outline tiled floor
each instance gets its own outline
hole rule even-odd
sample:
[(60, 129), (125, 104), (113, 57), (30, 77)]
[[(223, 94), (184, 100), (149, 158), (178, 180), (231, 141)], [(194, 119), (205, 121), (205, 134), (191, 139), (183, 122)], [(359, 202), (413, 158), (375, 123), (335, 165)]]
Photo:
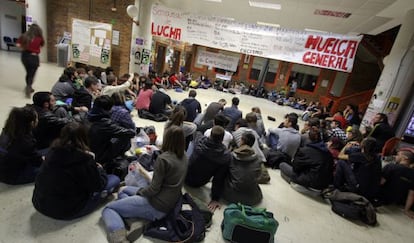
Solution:
[[(282, 243), (299, 242), (321, 243), (328, 242), (396, 242), (407, 243), (414, 242), (414, 221), (405, 216), (399, 208), (394, 207), (380, 208), (378, 215), (379, 227), (369, 227), (343, 219), (332, 212), (328, 204), (323, 201), (303, 195), (294, 190), (281, 178), (279, 170), (271, 170), (270, 174), (272, 178), (270, 185), (261, 185), (264, 196), (263, 202), (259, 205), (272, 211), (280, 224), (274, 241)], [(106, 235), (100, 219), (100, 209), (90, 215), (70, 222), (54, 220), (44, 216), (35, 211), (31, 203), (33, 185), (9, 186), (0, 183), (0, 243), (55, 242), (65, 243), (70, 242), (106, 242)], [(0, 124), (2, 128), (11, 106), (21, 106), (31, 101), (24, 98), (23, 90), (25, 73), (17, 52), (0, 51), (0, 98), (1, 102), (0, 111)], [(293, 110), (287, 107), (282, 107), (265, 100), (243, 95), (239, 95), (241, 101), (240, 107), (245, 115), (252, 106), (259, 106), (262, 110), (266, 128), (277, 126), (282, 120), (283, 115)], [(61, 73), (63, 69), (53, 64), (42, 63), (39, 69), (34, 86), (35, 90), (49, 90)], [(198, 90), (197, 99), (204, 105), (222, 98), (226, 99), (229, 104), (233, 95), (212, 90)], [(220, 230), (223, 208), (214, 214), (212, 228), (207, 234), (205, 242), (223, 242)], [(138, 126), (155, 125), (158, 134), (163, 134), (163, 124), (139, 119), (134, 112), (134, 119)], [(207, 202), (210, 190), (206, 187), (200, 190), (190, 191)], [(186, 97), (187, 93), (168, 92), (176, 100), (181, 100)], [(136, 242), (154, 242), (151, 238), (140, 237)], [(276, 117), (278, 122), (271, 122), (265, 118), (269, 115)]]

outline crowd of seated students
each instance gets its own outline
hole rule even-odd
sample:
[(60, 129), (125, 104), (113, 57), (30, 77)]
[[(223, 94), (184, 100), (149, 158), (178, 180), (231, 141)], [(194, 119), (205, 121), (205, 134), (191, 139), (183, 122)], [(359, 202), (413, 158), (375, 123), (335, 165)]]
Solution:
[[(322, 190), (332, 185), (341, 190), (351, 191), (363, 195), (374, 203), (404, 203), (407, 215), (414, 216), (410, 209), (414, 204), (414, 155), (410, 150), (398, 151), (395, 164), (389, 164), (382, 170), (378, 149), (394, 134), (385, 114), (379, 113), (374, 117), (374, 127), (364, 140), (353, 119), (358, 113), (348, 109), (332, 117), (310, 116), (303, 130), (299, 132), (298, 114), (288, 113), (280, 126), (265, 130), (259, 107), (252, 107), (252, 111), (244, 116), (239, 107), (240, 98), (234, 97), (229, 107), (223, 99), (211, 103), (203, 113), (194, 90), (188, 97), (173, 108), (171, 99), (162, 87), (157, 89), (150, 77), (138, 77), (132, 74), (123, 76), (124, 81), (119, 84), (113, 70), (106, 74), (106, 84), (96, 76), (79, 77), (76, 70), (66, 68), (61, 78), (75, 90), (72, 94), (59, 96), (68, 111), (64, 117), (55, 113), (56, 100), (52, 92), (38, 92), (33, 95), (33, 105), (12, 109), (0, 136), (0, 181), (10, 184), (21, 184), (34, 182), (33, 205), (39, 212), (52, 218), (70, 220), (90, 213), (106, 200), (108, 195), (116, 191), (121, 179), (112, 174), (116, 159), (125, 156), (125, 152), (130, 149), (132, 139), (136, 134), (136, 126), (132, 120), (125, 99), (126, 95), (137, 92), (136, 107), (152, 112), (171, 113), (166, 121), (160, 154), (155, 161), (153, 174), (142, 167), (138, 168), (140, 180), (137, 187), (128, 186), (119, 190), (118, 199), (106, 205), (102, 213), (110, 242), (121, 242), (126, 240), (127, 233), (123, 218), (136, 217), (152, 221), (163, 217), (175, 206), (184, 184), (193, 187), (202, 187), (212, 179), (211, 199), (207, 206), (213, 211), (220, 207), (223, 201), (255, 205), (261, 202), (263, 197), (259, 184), (269, 183), (271, 179), (265, 166), (269, 151), (278, 151), (288, 156), (279, 166), (283, 178), (289, 182), (297, 183), (307, 188)], [(72, 99), (70, 106), (67, 99)], [(393, 190), (398, 185), (400, 190)]]

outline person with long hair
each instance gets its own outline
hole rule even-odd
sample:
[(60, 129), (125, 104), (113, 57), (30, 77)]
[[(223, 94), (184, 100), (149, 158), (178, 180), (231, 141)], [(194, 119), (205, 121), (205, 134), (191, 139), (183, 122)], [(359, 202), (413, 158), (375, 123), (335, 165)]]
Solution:
[(121, 126), (125, 128), (127, 128), (135, 130), (136, 126), (131, 117), (130, 112), (127, 108), (125, 104), (125, 96), (122, 92), (117, 92), (111, 95), (111, 97), (114, 103), (114, 106), (112, 107), (111, 114), (111, 120)]
[(346, 150), (352, 147), (352, 143), (348, 143), (341, 151), (338, 157), (346, 160), (337, 161), (334, 179), (334, 186), (339, 189), (357, 193), (367, 198), (368, 200), (373, 201), (377, 196), (380, 187), (381, 175), (381, 163), (380, 156), (377, 154), (376, 149), (377, 144), (374, 138), (369, 137), (362, 140), (361, 145), (361, 151), (353, 152), (345, 154)]
[(141, 166), (138, 167), (139, 174), (140, 178), (138, 187), (128, 186), (122, 189), (118, 196), (118, 200), (109, 203), (104, 209), (102, 213), (102, 217), (108, 233), (108, 238), (109, 242), (122, 242), (126, 241), (126, 230), (123, 218), (128, 218), (135, 217), (151, 221), (163, 218), (169, 212), (174, 209), (177, 202), (181, 196), (181, 192), (187, 170), (187, 166), (188, 162), (184, 152), (185, 144), (183, 129), (177, 126), (173, 125), (166, 131), (161, 149), (162, 153), (157, 158), (154, 165), (154, 170), (152, 175)]
[(42, 29), (36, 24), (32, 24), (26, 32), (18, 39), (17, 44), (23, 50), (22, 52), (21, 59), (26, 71), (26, 79), (25, 77), (26, 82), (25, 93), (27, 98), (30, 98), (31, 93), (35, 90), (32, 88), (34, 77), (39, 66), (39, 55), (41, 47), (43, 47), (45, 43), (43, 36)]
[(166, 122), (164, 130), (165, 131), (170, 127), (174, 125), (183, 128), (185, 138), (191, 140), (192, 140), (192, 137), (195, 132), (197, 128), (197, 127), (194, 123), (185, 121), (185, 119), (187, 115), (186, 109), (182, 106), (181, 105), (177, 105), (174, 109), (168, 121)]
[(36, 179), (32, 200), (34, 207), (41, 213), (47, 216), (57, 219), (69, 220), (83, 216), (92, 212), (109, 195), (119, 186), (120, 180), (116, 175), (106, 175), (101, 165), (95, 161), (94, 154), (90, 152), (86, 127), (80, 123), (72, 122), (67, 125), (62, 129), (60, 137), (53, 142), (44, 162)]
[(36, 149), (36, 141), (32, 132), (37, 125), (38, 121), (38, 117), (36, 111), (30, 106), (26, 106), (21, 108), (14, 107), (10, 112), (0, 136), (0, 181), (9, 184), (23, 184), (33, 182), (43, 160), (41, 156)]

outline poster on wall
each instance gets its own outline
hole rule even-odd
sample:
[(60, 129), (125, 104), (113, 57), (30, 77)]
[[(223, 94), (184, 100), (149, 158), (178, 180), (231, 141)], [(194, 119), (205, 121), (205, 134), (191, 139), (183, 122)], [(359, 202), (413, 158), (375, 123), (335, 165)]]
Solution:
[(73, 62), (83, 63), (88, 65), (97, 66), (105, 68), (111, 65), (111, 52), (112, 30), (112, 25), (110, 24), (89, 21), (77, 19), (73, 19), (72, 24), (72, 45), (71, 58)]
[(226, 70), (235, 72), (237, 69), (239, 61), (240, 54), (230, 55), (225, 54), (221, 53), (215, 53), (203, 50), (199, 50), (197, 53), (197, 57), (196, 60), (197, 64), (202, 65), (206, 65), (206, 66), (218, 68)]
[(329, 33), (312, 32), (252, 24), (243, 23), (232, 20), (211, 16), (201, 16), (190, 13), (168, 8), (155, 3), (152, 7), (152, 18), (151, 29), (152, 35), (172, 39), (234, 52), (297, 63), (323, 68), (346, 72), (351, 72), (357, 49), (359, 44), (362, 39), (362, 35), (358, 36), (351, 36)]

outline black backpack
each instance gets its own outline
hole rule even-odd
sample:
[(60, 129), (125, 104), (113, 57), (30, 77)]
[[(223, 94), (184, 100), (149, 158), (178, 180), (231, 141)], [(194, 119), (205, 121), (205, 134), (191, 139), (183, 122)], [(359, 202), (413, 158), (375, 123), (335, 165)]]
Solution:
[(205, 220), (198, 207), (189, 194), (185, 193), (178, 201), (175, 208), (162, 219), (153, 222), (146, 227), (143, 235), (170, 242), (201, 242), (205, 237)]
[(332, 211), (334, 212), (342, 217), (353, 220), (359, 220), (369, 225), (374, 226), (377, 224), (376, 214), (375, 209), (371, 203), (364, 197), (360, 195), (354, 193), (348, 192), (342, 192), (336, 189), (330, 191), (326, 191), (322, 193), (323, 197), (329, 200), (332, 206)]

